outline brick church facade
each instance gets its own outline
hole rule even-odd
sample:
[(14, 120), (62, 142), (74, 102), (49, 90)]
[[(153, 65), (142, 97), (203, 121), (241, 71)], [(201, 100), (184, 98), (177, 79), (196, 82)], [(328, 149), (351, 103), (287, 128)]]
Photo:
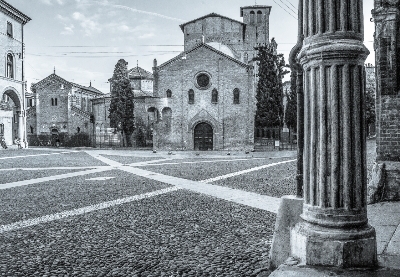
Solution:
[(240, 150), (253, 148), (254, 143), (255, 85), (257, 80), (255, 76), (255, 63), (252, 59), (256, 56), (255, 46), (269, 44), (269, 17), (271, 6), (255, 6), (241, 7), (240, 12), (244, 22), (238, 21), (213, 13), (204, 16), (179, 25), (184, 35), (184, 51), (174, 58), (159, 65), (154, 61), (153, 69), (154, 85), (153, 97), (144, 97), (144, 110), (148, 112), (142, 115), (142, 119), (149, 125), (153, 132), (153, 147), (157, 149), (216, 150)]
[(86, 87), (66, 80), (59, 76), (54, 73), (35, 84), (31, 86), (32, 93), (27, 96), (29, 107), (27, 111), (27, 131), (29, 140), (31, 144), (36, 137), (41, 135), (48, 136), (61, 136), (66, 135), (70, 136), (79, 133), (85, 133), (89, 135), (93, 132), (93, 127), (90, 121), (90, 116), (92, 109), (91, 99), (103, 96), (103, 93), (91, 86)]

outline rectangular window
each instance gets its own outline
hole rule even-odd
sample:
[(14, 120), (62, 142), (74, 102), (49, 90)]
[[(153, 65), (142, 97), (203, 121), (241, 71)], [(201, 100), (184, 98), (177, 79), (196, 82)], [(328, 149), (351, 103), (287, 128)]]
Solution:
[(12, 24), (13, 23), (7, 22), (7, 35), (11, 37), (13, 37), (13, 31)]

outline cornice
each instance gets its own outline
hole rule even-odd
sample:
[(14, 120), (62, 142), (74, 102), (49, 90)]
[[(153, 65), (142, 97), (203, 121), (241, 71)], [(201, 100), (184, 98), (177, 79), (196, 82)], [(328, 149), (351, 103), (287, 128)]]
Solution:
[(8, 3), (3, 0), (0, 0), (0, 10), (7, 15), (11, 17), (19, 22), (23, 24), (25, 24), (31, 20), (32, 19)]

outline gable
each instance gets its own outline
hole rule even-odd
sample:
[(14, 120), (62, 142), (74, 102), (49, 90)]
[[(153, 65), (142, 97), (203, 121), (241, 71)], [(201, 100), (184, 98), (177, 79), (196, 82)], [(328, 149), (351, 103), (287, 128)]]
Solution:
[(211, 13), (206, 15), (193, 20), (192, 20), (180, 25), (180, 27), (183, 33), (185, 29), (187, 25), (192, 31), (195, 30), (196, 32), (201, 31), (202, 22), (205, 18), (208, 22), (216, 21), (220, 21), (223, 19), (225, 19), (231, 22), (235, 25), (245, 25), (244, 23), (230, 18), (225, 16), (220, 15), (215, 13)]
[(71, 87), (71, 83), (62, 78), (55, 74), (52, 74), (35, 84), (32, 84), (31, 89), (34, 92), (39, 89), (42, 89), (51, 85), (58, 84), (62, 84), (66, 87), (70, 88)]
[(180, 62), (185, 59), (187, 59), (186, 55), (190, 55), (197, 52), (201, 49), (204, 49), (205, 52), (209, 52), (210, 54), (214, 54), (220, 57), (230, 61), (242, 67), (249, 68), (253, 67), (252, 66), (246, 64), (223, 52), (218, 50), (211, 46), (203, 43), (200, 43), (187, 52), (183, 52), (174, 58), (164, 63), (157, 67), (158, 70), (163, 69), (168, 66), (175, 63)]

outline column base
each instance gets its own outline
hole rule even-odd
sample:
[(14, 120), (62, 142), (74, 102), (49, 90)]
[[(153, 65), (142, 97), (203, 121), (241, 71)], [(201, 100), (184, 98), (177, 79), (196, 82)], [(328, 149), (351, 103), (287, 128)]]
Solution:
[(363, 227), (357, 228), (331, 228), (323, 227), (303, 221), (297, 224), (291, 232), (290, 242), (291, 244), (291, 255), (300, 260), (300, 264), (315, 266), (331, 266), (343, 268), (362, 267), (375, 267), (377, 264), (377, 250), (375, 229), (367, 224)]

